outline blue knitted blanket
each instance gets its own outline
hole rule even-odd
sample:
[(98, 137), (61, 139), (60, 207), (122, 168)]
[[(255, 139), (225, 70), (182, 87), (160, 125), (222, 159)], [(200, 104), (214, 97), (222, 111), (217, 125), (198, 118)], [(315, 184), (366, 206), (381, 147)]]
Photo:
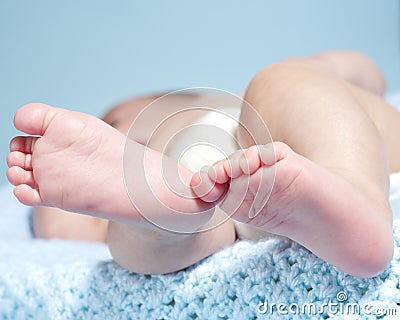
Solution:
[[(360, 279), (347, 275), (318, 258), (300, 245), (284, 239), (270, 239), (255, 243), (242, 240), (183, 271), (166, 275), (146, 276), (128, 272), (114, 263), (105, 245), (56, 240), (47, 241), (31, 239), (28, 223), (29, 208), (20, 205), (13, 197), (11, 186), (4, 186), (0, 191), (0, 288), (0, 319), (227, 319), (293, 319), (327, 318), (374, 319), (379, 315), (400, 315), (400, 219), (396, 217), (393, 228), (396, 242), (394, 258), (387, 270), (373, 279)], [(396, 214), (400, 216), (400, 173), (391, 177), (391, 203)]]

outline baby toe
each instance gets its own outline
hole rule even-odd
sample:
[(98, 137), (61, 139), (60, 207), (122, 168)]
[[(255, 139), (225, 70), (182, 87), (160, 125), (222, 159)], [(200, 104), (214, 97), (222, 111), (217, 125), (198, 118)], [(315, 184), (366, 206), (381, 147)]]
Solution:
[(15, 151), (19, 151), (25, 153), (32, 153), (35, 144), (38, 138), (37, 137), (23, 136), (17, 136), (12, 139), (10, 143), (10, 150), (11, 152)]
[(41, 205), (41, 199), (38, 190), (35, 189), (28, 185), (24, 184), (20, 185), (18, 185), (14, 190), (14, 194), (19, 201), (25, 205), (30, 206), (36, 206)]
[(220, 161), (214, 164), (212, 167), (208, 172), (209, 177), (212, 181), (220, 184), (228, 182), (230, 179), (229, 175), (226, 172), (223, 163), (224, 159), (223, 161)]
[(239, 152), (236, 152), (223, 161), (222, 164), (227, 175), (231, 178), (236, 178), (242, 174), (243, 173), (240, 165), (240, 161), (243, 155), (243, 151), (240, 150)]
[(270, 166), (276, 163), (276, 157), (274, 145), (273, 143), (268, 143), (270, 144), (259, 146), (259, 152), (261, 161), (264, 165), (269, 166)]
[(8, 167), (18, 166), (26, 170), (32, 170), (32, 158), (31, 154), (26, 154), (22, 152), (18, 151), (10, 152), (7, 156), (7, 161)]
[(23, 184), (25, 184), (29, 186), (34, 187), (36, 186), (32, 171), (29, 171), (22, 168), (18, 166), (13, 166), (7, 170), (7, 177), (11, 184), (15, 185), (15, 186)]
[(249, 175), (254, 173), (260, 166), (261, 165), (259, 153), (259, 147), (257, 146), (253, 146), (248, 149), (245, 152), (243, 156), (240, 161), (240, 166), (243, 172), (244, 173)]
[(260, 156), (261, 160), (265, 165), (270, 166), (280, 161), (286, 157), (291, 152), (293, 152), (291, 148), (286, 144), (282, 142), (274, 142), (261, 146), (260, 147)]
[(24, 106), (19, 109), (16, 113), (14, 119), (14, 124), (17, 129), (31, 135), (43, 135), (46, 129), (50, 119), (54, 113), (55, 108), (49, 106), (44, 104), (38, 103), (32, 103)]
[(217, 184), (210, 178), (208, 172), (210, 168), (207, 167), (202, 170), (194, 174), (191, 181), (191, 185), (192, 189), (197, 196), (206, 202), (213, 202), (219, 199), (224, 193), (227, 187), (227, 186), (221, 184)]
[(200, 170), (194, 174), (191, 180), (190, 186), (197, 196), (201, 198), (205, 196), (208, 192), (210, 192), (214, 184), (210, 179), (207, 172), (203, 170)]

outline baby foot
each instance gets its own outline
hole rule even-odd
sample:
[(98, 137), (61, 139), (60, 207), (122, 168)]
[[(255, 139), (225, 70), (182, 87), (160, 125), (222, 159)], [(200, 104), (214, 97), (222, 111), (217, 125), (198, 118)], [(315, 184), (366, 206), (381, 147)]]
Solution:
[[(23, 204), (31, 206), (52, 206), (74, 211), (94, 210), (103, 205), (102, 201), (108, 191), (104, 184), (105, 175), (110, 175), (109, 171), (103, 172), (104, 167), (109, 169), (106, 163), (110, 161), (121, 161), (124, 140), (120, 134), (97, 119), (88, 115), (56, 108), (41, 104), (29, 104), (19, 109), (14, 118), (15, 128), (32, 136), (20, 136), (13, 139), (10, 144), (10, 153), (7, 158), (9, 168), (7, 175), (10, 182), (15, 185), (14, 193)], [(100, 156), (107, 150), (105, 160)]]
[[(207, 222), (212, 214), (212, 206), (192, 197), (181, 197), (189, 193), (185, 190), (173, 193), (163, 180), (162, 170), (180, 172), (178, 176), (188, 187), (192, 173), (159, 153), (133, 141), (127, 140), (125, 136), (99, 119), (86, 114), (55, 108), (41, 104), (29, 104), (16, 111), (14, 122), (17, 129), (31, 135), (26, 137), (15, 137), (10, 144), (10, 153), (7, 158), (9, 167), (7, 174), (9, 181), (15, 185), (14, 194), (23, 204), (31, 206), (52, 206), (70, 211), (88, 214), (129, 224), (144, 224), (149, 225), (148, 221), (155, 221), (163, 227), (170, 229), (176, 227), (181, 229), (186, 227), (195, 228)], [(129, 155), (124, 155), (132, 158), (131, 167), (126, 168), (137, 187), (132, 192), (140, 193), (140, 207), (142, 211), (138, 212), (126, 190), (124, 178), (123, 160), (124, 152), (129, 149)], [(177, 215), (176, 212), (191, 213), (205, 212), (205, 215)], [(143, 192), (145, 183), (151, 183), (151, 192)], [(155, 203), (155, 198), (162, 203)], [(129, 148), (125, 148), (126, 140)], [(142, 162), (145, 157), (147, 163)]]
[[(197, 186), (193, 189), (199, 197), (204, 201), (209, 202), (214, 202), (220, 199), (225, 195), (220, 207), (226, 212), (233, 215), (232, 218), (241, 222), (252, 224), (260, 224), (259, 220), (253, 220), (256, 216), (265, 212), (267, 203), (271, 195), (275, 179), (276, 164), (287, 156), (287, 152), (291, 151), (289, 147), (280, 143), (276, 143), (263, 146), (253, 146), (245, 150), (239, 150), (229, 156), (228, 158), (218, 162), (207, 170), (203, 170), (197, 173), (193, 176), (192, 183)], [(281, 185), (279, 189), (285, 189), (289, 186), (283, 185), (291, 183), (293, 179), (287, 179), (280, 181)], [(229, 183), (229, 189), (227, 193), (221, 186), (227, 183)], [(270, 220), (272, 215), (268, 213), (268, 220)], [(293, 176), (297, 176), (298, 172), (293, 172)], [(263, 220), (262, 224), (263, 226), (267, 223)], [(265, 220), (267, 215), (262, 215)]]
[[(197, 185), (194, 192), (205, 201), (219, 201), (221, 209), (236, 220), (274, 234), (285, 236), (301, 244), (323, 259), (349, 273), (362, 277), (374, 275), (382, 271), (390, 260), (393, 245), (391, 236), (370, 237), (367, 230), (375, 230), (378, 235), (391, 234), (391, 228), (377, 212), (383, 211), (378, 202), (374, 203), (367, 200), (362, 193), (342, 177), (318, 165), (296, 153), (284, 143), (275, 142), (264, 146), (253, 146), (246, 150), (241, 150), (233, 154), (229, 158), (216, 163), (207, 173), (196, 173), (193, 178)], [(230, 184), (227, 193), (221, 192), (220, 184)], [(374, 259), (371, 259), (370, 250), (374, 252)], [(213, 190), (212, 185), (220, 186)], [(377, 248), (387, 248), (382, 250)]]

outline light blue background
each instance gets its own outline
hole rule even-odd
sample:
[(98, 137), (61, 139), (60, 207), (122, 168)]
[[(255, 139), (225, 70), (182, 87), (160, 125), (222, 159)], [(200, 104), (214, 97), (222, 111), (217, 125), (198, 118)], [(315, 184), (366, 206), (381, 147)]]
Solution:
[(12, 126), (12, 117), (18, 107), (28, 102), (38, 101), (98, 115), (115, 103), (139, 94), (193, 86), (209, 86), (234, 91), (243, 91), (254, 73), (267, 64), (288, 56), (310, 54), (320, 50), (339, 48), (349, 48), (362, 50), (376, 60), (387, 77), (390, 90), (400, 89), (399, 0), (344, 0), (206, 1), (117, 1), (71, 0), (67, 1), (45, 0), (0, 0), (0, 117), (1, 121), (0, 158), (0, 183), (5, 181), (5, 159), (9, 141), (16, 132)]

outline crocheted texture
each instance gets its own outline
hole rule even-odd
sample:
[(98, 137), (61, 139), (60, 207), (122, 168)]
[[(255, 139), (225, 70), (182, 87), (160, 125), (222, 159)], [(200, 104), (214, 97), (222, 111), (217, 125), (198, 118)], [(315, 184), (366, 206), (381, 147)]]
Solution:
[[(285, 303), (294, 312), (300, 312), (304, 304), (314, 303), (317, 309), (314, 313), (315, 318), (344, 318), (343, 314), (330, 312), (322, 303), (338, 303), (337, 296), (339, 292), (348, 298), (338, 305), (344, 307), (357, 302), (362, 307), (367, 303), (374, 306), (372, 312), (379, 306), (397, 310), (399, 316), (400, 287), (399, 283), (400, 267), (400, 223), (397, 219), (394, 224), (394, 234), (396, 241), (395, 255), (389, 268), (379, 276), (372, 279), (360, 279), (347, 275), (321, 260), (299, 245), (287, 240), (271, 239), (256, 243), (242, 241), (211, 256), (184, 271), (162, 276), (145, 276), (129, 272), (113, 263), (105, 245), (55, 240), (50, 241), (34, 240), (29, 237), (27, 221), (28, 209), (19, 205), (13, 200), (10, 186), (0, 191), (1, 203), (7, 203), (7, 212), (1, 212), (0, 243), (0, 318), (7, 319), (210, 319), (282, 319), (276, 308), (263, 314), (258, 311), (259, 305), (261, 310), (273, 304)], [(393, 194), (393, 204), (398, 206), (400, 197), (400, 178)], [(376, 314), (366, 315), (361, 308), (360, 314), (350, 318), (359, 319), (376, 319)], [(289, 313), (286, 318), (311, 319), (310, 314), (296, 315)], [(14, 230), (14, 235), (8, 230)]]

